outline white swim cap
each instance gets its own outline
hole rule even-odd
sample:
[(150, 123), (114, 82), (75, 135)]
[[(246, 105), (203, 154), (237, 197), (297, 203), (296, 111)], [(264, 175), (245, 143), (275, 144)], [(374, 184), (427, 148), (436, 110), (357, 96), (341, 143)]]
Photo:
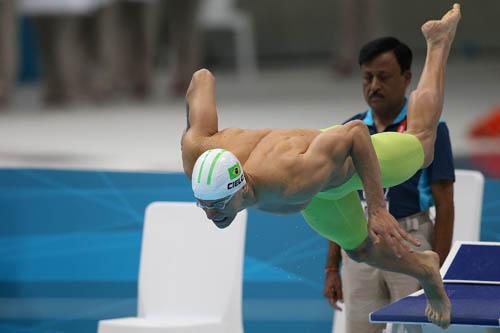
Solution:
[(243, 187), (246, 183), (242, 167), (236, 156), (232, 153), (223, 149), (209, 149), (199, 156), (195, 164), (192, 175), (192, 187), (195, 198), (203, 200), (217, 200), (228, 196), (236, 192)]

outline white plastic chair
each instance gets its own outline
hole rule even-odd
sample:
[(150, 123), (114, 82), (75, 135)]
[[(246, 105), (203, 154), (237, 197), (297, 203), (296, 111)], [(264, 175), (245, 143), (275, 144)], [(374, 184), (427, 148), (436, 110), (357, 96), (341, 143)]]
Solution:
[(246, 80), (255, 78), (257, 74), (257, 65), (254, 35), (254, 29), (252, 20), (250, 16), (237, 8), (234, 0), (204, 0), (200, 2), (200, 8), (198, 20), (203, 30), (228, 29), (232, 30), (234, 35), (236, 60), (237, 71), (241, 78)]
[[(480, 241), (480, 232), (484, 184), (484, 177), (480, 171), (456, 169), (455, 174), (456, 180), (454, 184), (454, 206), (455, 210), (454, 219), (454, 226), (452, 244), (456, 241)], [(435, 207), (431, 207), (431, 216), (435, 217)]]
[[(478, 171), (455, 169), (454, 198), (455, 214), (453, 237), (452, 243), (458, 240), (465, 241), (479, 241), (484, 185), (484, 176)], [(333, 333), (345, 333), (346, 328), (345, 317), (345, 312), (335, 311)], [(424, 326), (422, 332), (435, 332), (435, 328)], [(392, 329), (392, 324), (387, 325), (386, 333), (395, 333)], [(435, 216), (434, 206), (431, 210), (431, 215)], [(453, 326), (446, 331), (453, 332)]]
[(470, 170), (455, 170), (456, 180), (454, 186), (454, 198), (455, 214), (453, 240), (452, 242), (459, 241), (480, 241), (480, 235), (481, 220), (484, 186), (484, 177), (481, 172)]
[(100, 321), (98, 327), (99, 333), (228, 333), (243, 333), (241, 308), (242, 300), (242, 277), (246, 223), (247, 215), (246, 211), (240, 212), (231, 226), (222, 230), (217, 228), (194, 203), (168, 202), (157, 202), (149, 205), (146, 211), (141, 253), (138, 294), (138, 317), (107, 320)]

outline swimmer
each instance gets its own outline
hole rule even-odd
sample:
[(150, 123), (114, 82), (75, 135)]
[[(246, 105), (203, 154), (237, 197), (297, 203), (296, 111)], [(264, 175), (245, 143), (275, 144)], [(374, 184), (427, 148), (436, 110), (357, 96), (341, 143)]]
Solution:
[[(421, 168), (425, 168), (432, 162), (436, 131), (443, 107), (445, 67), (460, 15), (460, 6), (456, 4), (439, 20), (426, 22), (421, 28), (427, 44), (426, 62), (417, 88), (410, 96), (408, 107), (408, 128), (406, 133), (386, 132), (371, 136), (362, 121), (355, 121), (323, 130), (307, 129), (270, 129), (250, 130), (230, 128), (219, 131), (215, 98), (215, 79), (208, 70), (202, 69), (194, 74), (187, 92), (187, 128), (181, 140), (184, 171), (191, 181), (197, 203), (218, 228), (228, 227), (239, 211), (249, 207), (280, 214), (301, 212), (310, 226), (320, 234), (342, 246), (353, 259), (381, 269), (407, 274), (418, 279), (427, 297), (426, 315), (430, 321), (445, 329), (450, 323), (451, 304), (444, 289), (439, 270), (439, 257), (432, 251), (412, 252), (407, 242), (418, 245), (418, 241), (405, 232), (386, 209), (382, 186), (393, 186), (406, 180)], [(369, 220), (366, 221), (356, 190), (365, 189)]]

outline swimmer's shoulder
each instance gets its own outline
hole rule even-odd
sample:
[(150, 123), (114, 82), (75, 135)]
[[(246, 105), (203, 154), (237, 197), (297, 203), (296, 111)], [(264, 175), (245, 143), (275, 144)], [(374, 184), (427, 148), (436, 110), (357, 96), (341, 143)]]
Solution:
[(185, 132), (182, 138), (181, 145), (183, 161), (185, 165), (193, 165), (197, 158), (204, 152), (209, 149), (222, 148), (230, 151), (237, 156), (240, 162), (244, 163), (255, 148), (262, 140), (273, 131), (270, 129), (257, 129), (259, 130), (236, 128), (226, 128), (210, 136), (202, 136), (190, 131)]
[(225, 149), (231, 150), (231, 147), (245, 145), (255, 146), (259, 142), (264, 138), (268, 136), (272, 133), (272, 129), (254, 129), (232, 128), (225, 128), (214, 135), (208, 140), (214, 145), (221, 148), (228, 147)]
[(274, 130), (269, 128), (257, 129), (249, 129), (241, 128), (230, 127), (221, 130), (214, 136), (239, 136), (243, 135), (248, 136), (263, 136), (267, 135), (273, 131)]

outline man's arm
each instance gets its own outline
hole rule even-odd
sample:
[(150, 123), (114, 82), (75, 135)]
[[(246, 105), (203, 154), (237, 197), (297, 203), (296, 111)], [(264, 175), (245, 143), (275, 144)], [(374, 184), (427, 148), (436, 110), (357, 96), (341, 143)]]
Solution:
[(438, 126), (435, 144), (435, 157), (433, 162), (429, 168), (429, 178), (436, 210), (436, 217), (432, 242), (432, 249), (439, 254), (441, 264), (443, 263), (450, 249), (453, 236), (454, 214), (453, 189), (453, 184), (455, 176), (452, 151), (448, 128), (445, 122), (441, 122)]
[(187, 125), (186, 132), (194, 135), (207, 137), (216, 134), (218, 131), (218, 123), (215, 96), (215, 79), (211, 72), (205, 69), (201, 69), (194, 73), (186, 94), (186, 109)]
[(194, 73), (186, 94), (186, 113), (187, 125), (181, 140), (181, 147), (184, 171), (187, 176), (191, 178), (192, 169), (197, 158), (203, 151), (201, 142), (205, 139), (210, 137), (218, 132), (218, 123), (216, 106), (215, 101), (215, 79), (211, 73), (205, 69), (201, 69)]
[(340, 271), (339, 267), (341, 260), (341, 249), (339, 245), (331, 241), (328, 241), (329, 246), (327, 260), (325, 267), (325, 273), (324, 294), (331, 306), (337, 310), (342, 310), (336, 302), (343, 302), (342, 283)]
[(440, 258), (440, 265), (442, 265), (448, 254), (450, 249), (453, 235), (454, 217), (453, 186), (453, 181), (442, 180), (433, 182), (431, 186), (433, 198), (435, 203), (436, 213), (434, 231), (432, 242), (432, 249), (437, 252)]
[(381, 181), (381, 177), (380, 166), (367, 128), (362, 121), (354, 121), (346, 125), (353, 124), (353, 130), (352, 145), (350, 153), (355, 168), (363, 184), (367, 204), (368, 216), (368, 226), (370, 235), (374, 243), (378, 243), (381, 237), (393, 250), (399, 258), (403, 251), (411, 251), (410, 246), (404, 241), (408, 241), (419, 246), (419, 242), (405, 231), (388, 211), (385, 203)]

